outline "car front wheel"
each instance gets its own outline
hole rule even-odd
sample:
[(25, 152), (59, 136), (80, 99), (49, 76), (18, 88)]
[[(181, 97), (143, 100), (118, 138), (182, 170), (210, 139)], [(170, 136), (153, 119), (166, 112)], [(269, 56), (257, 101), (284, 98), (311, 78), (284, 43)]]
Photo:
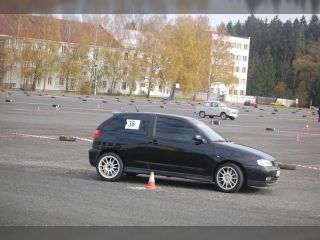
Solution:
[(205, 118), (205, 116), (206, 116), (204, 111), (201, 111), (199, 114), (199, 115), (201, 118)]
[(98, 174), (101, 178), (102, 180), (107, 181), (116, 181), (120, 179), (123, 174), (123, 162), (121, 158), (117, 154), (113, 153), (109, 152), (111, 153), (106, 153), (100, 156), (97, 163), (96, 168)]
[(218, 168), (215, 174), (215, 183), (218, 189), (223, 192), (230, 193), (239, 191), (242, 187), (244, 183), (244, 176), (242, 170), (236, 165), (232, 163), (226, 163), (218, 167)]
[(220, 114), (220, 116), (222, 120), (226, 120), (227, 117), (226, 112), (225, 114), (224, 112)]

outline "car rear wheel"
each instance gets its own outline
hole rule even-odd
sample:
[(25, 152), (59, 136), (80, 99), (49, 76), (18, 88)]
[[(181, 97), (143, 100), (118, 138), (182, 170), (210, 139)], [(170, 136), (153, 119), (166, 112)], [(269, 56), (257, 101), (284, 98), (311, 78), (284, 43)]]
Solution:
[(230, 163), (226, 163), (218, 167), (218, 168), (215, 175), (215, 183), (219, 190), (223, 192), (231, 193), (232, 192), (236, 192), (241, 189), (244, 183), (244, 176), (242, 170), (237, 165)]
[(227, 117), (226, 112), (225, 114), (224, 112), (220, 114), (220, 116), (222, 120), (226, 120)]
[(204, 111), (201, 111), (199, 114), (199, 115), (201, 118), (205, 118), (206, 115)]
[(122, 160), (117, 154), (109, 152), (104, 154), (99, 157), (96, 167), (97, 172), (101, 179), (105, 181), (116, 181), (120, 179), (123, 174), (123, 162)]

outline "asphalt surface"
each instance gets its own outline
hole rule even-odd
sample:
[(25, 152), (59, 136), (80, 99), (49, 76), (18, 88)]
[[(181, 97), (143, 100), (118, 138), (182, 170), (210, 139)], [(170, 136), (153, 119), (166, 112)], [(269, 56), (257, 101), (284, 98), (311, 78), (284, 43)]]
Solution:
[[(320, 125), (317, 121), (317, 116), (308, 111), (279, 108), (275, 115), (272, 107), (264, 107), (257, 109), (251, 107), (231, 106), (240, 110), (240, 118), (233, 121), (227, 119), (214, 129), (226, 139), (262, 150), (274, 156), (282, 163), (299, 164), (295, 171), (282, 170), (280, 179), (276, 185), (268, 188), (246, 188), (237, 194), (229, 194), (218, 192), (214, 185), (179, 179), (156, 176), (156, 182), (160, 189), (155, 191), (141, 189), (147, 184), (148, 176), (126, 177), (116, 183), (104, 182), (99, 179), (94, 168), (88, 164), (88, 151), (91, 147), (91, 140), (95, 129), (101, 122), (112, 115), (112, 111), (136, 111), (129, 98), (117, 100), (113, 97), (101, 97), (58, 96), (46, 95), (15, 93), (8, 95), (13, 102), (5, 102), (6, 96), (5, 92), (0, 93), (0, 226), (25, 225), (31, 226), (56, 225), (179, 225), (283, 226), (320, 225)], [(150, 102), (142, 99), (134, 102), (140, 111), (171, 113), (197, 117), (194, 113), (195, 106), (185, 103), (170, 102), (164, 105), (159, 101)], [(56, 140), (61, 135), (78, 137), (75, 142), (64, 142)], [(201, 120), (210, 125), (211, 119), (206, 118)], [(266, 131), (266, 127), (275, 128), (275, 131)], [(60, 104), (58, 111), (52, 104)], [(300, 142), (295, 141), (298, 134)]]

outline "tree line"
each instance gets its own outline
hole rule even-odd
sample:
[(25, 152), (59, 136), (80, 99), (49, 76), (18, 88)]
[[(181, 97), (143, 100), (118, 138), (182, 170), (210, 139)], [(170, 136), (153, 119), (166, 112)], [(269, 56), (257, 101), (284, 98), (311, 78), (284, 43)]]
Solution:
[(251, 38), (247, 91), (248, 95), (272, 96), (282, 98), (298, 98), (300, 106), (307, 106), (311, 100), (314, 105), (320, 104), (320, 22), (317, 15), (313, 15), (308, 23), (304, 17), (292, 21), (289, 20), (283, 23), (277, 16), (270, 21), (258, 18), (251, 14), (243, 24), (239, 22), (235, 23), (229, 22), (227, 26), (228, 31), (232, 36), (247, 37)]

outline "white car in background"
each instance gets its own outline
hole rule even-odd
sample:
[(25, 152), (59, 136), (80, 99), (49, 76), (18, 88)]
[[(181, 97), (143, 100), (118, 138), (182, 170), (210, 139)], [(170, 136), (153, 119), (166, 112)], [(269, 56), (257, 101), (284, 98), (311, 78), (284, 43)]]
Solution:
[(225, 103), (218, 101), (205, 101), (202, 106), (197, 106), (196, 109), (196, 113), (202, 118), (209, 116), (210, 118), (217, 117), (221, 117), (221, 119), (225, 120), (229, 117), (232, 121), (233, 120), (238, 117), (239, 112), (238, 110), (227, 107)]

